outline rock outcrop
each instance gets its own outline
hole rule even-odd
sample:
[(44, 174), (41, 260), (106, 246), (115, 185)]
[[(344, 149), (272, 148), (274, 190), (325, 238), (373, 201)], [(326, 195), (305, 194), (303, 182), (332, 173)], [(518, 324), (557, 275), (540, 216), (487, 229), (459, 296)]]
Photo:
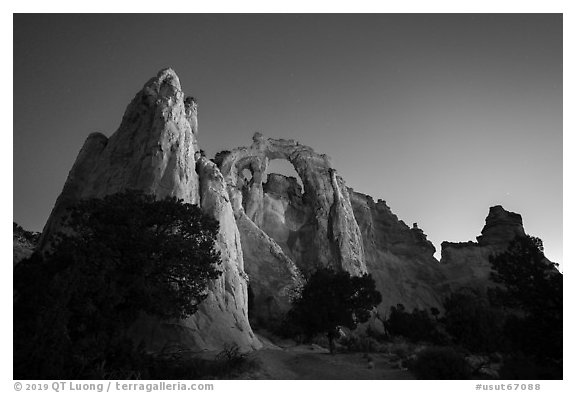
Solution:
[(491, 265), (489, 260), (490, 256), (498, 255), (506, 250), (509, 244), (515, 237), (526, 236), (523, 226), (522, 218), (519, 214), (505, 210), (501, 205), (491, 207), (480, 236), (477, 237), (477, 242), (472, 241), (461, 243), (442, 242), (441, 267), (446, 279), (442, 285), (445, 292), (455, 291), (461, 288), (472, 288), (484, 294), (486, 289), (493, 284), (490, 279)]
[(250, 292), (251, 300), (249, 308), (250, 321), (253, 327), (275, 328), (280, 325), (286, 312), (290, 309), (293, 296), (303, 284), (303, 276), (292, 260), (288, 257), (277, 243), (245, 215), (243, 214), (238, 217), (237, 222), (241, 235), (241, 241), (246, 263), (246, 271), (250, 278)]
[(390, 307), (401, 303), (409, 310), (416, 308), (425, 309), (433, 307), (441, 309), (442, 294), (438, 289), (438, 284), (444, 280), (444, 276), (437, 261), (434, 256), (435, 249), (431, 242), (427, 240), (424, 232), (415, 226), (410, 228), (394, 214), (383, 200), (374, 201), (370, 196), (355, 192), (350, 190), (352, 205), (356, 219), (361, 230), (364, 246), (367, 269), (372, 275), (376, 283), (377, 289), (381, 292), (383, 300), (377, 309), (382, 319), (389, 313)]
[(315, 257), (313, 241), (316, 227), (312, 207), (306, 204), (303, 197), (302, 189), (295, 178), (271, 173), (264, 184), (263, 223), (261, 227), (282, 249), (286, 255), (294, 261), (301, 271), (308, 272), (314, 267)]
[[(489, 284), (490, 256), (504, 251), (514, 236), (525, 236), (520, 215), (506, 211), (500, 206), (492, 207), (477, 242), (459, 243), (443, 242), (441, 264), (434, 258), (435, 248), (416, 223), (411, 228), (394, 215), (386, 203), (348, 189), (328, 157), (292, 140), (266, 138), (256, 132), (251, 146), (221, 152), (211, 161), (203, 157), (198, 147), (197, 105), (193, 97), (185, 97), (175, 72), (167, 68), (150, 80), (128, 106), (119, 129), (109, 138), (99, 133), (91, 134), (85, 142), (69, 175), (40, 239), (39, 251), (48, 250), (53, 234), (66, 228), (61, 224), (68, 206), (83, 198), (99, 197), (129, 189), (138, 189), (162, 198), (170, 195), (198, 205), (221, 224), (216, 245), (222, 256), (222, 276), (210, 284), (208, 297), (193, 316), (187, 319), (162, 322), (144, 315), (131, 329), (132, 336), (146, 343), (150, 350), (161, 350), (171, 345), (196, 350), (221, 350), (225, 344), (235, 344), (244, 350), (260, 348), (261, 344), (250, 326), (275, 327), (290, 308), (290, 299), (303, 283), (303, 278), (318, 266), (327, 266), (356, 275), (371, 273), (384, 299), (370, 322), (371, 329), (379, 330), (391, 306), (401, 303), (408, 309), (442, 308), (442, 297), (462, 287), (486, 288)], [(294, 177), (267, 173), (268, 163), (274, 159), (283, 159), (292, 163), (302, 182), (302, 187)]]
[(198, 177), (196, 173), (194, 155), (196, 150), (197, 118), (196, 103), (184, 96), (177, 76), (172, 69), (165, 69), (145, 84), (143, 88), (135, 97), (126, 110), (119, 129), (109, 138), (100, 133), (93, 133), (86, 140), (69, 174), (63, 190), (43, 231), (40, 246), (45, 247), (50, 235), (61, 229), (61, 220), (70, 204), (79, 199), (91, 197), (100, 197), (128, 189), (138, 189), (161, 198), (168, 196), (174, 196), (189, 203), (198, 203)]
[(13, 265), (15, 265), (24, 259), (30, 257), (33, 253), (37, 246), (40, 234), (36, 232), (30, 232), (25, 230), (15, 222), (13, 224)]
[[(239, 148), (218, 155), (215, 159), (228, 185), (228, 189), (241, 235), (243, 249), (246, 256), (246, 270), (251, 279), (250, 287), (253, 298), (250, 314), (252, 321), (260, 326), (273, 326), (278, 323), (289, 308), (291, 295), (302, 285), (302, 277), (318, 266), (328, 266), (357, 275), (366, 272), (361, 234), (353, 214), (347, 189), (343, 180), (334, 169), (328, 157), (292, 140), (264, 138), (260, 133), (255, 133), (252, 146)], [(295, 179), (274, 174), (266, 175), (269, 160), (284, 159), (291, 163), (301, 178), (304, 186), (304, 192)]]
[(141, 190), (160, 198), (174, 196), (188, 203), (199, 204), (205, 212), (220, 222), (217, 246), (221, 253), (223, 275), (211, 285), (208, 297), (194, 315), (183, 321), (160, 322), (144, 316), (131, 329), (134, 337), (145, 342), (150, 350), (159, 350), (175, 343), (192, 350), (219, 350), (226, 344), (236, 344), (244, 350), (258, 348), (260, 343), (251, 330), (248, 320), (248, 278), (244, 270), (243, 257), (239, 235), (224, 179), (216, 165), (197, 154), (197, 105), (191, 97), (185, 97), (176, 74), (170, 69), (165, 69), (147, 83), (128, 106), (119, 129), (109, 138), (99, 133), (90, 135), (81, 150), (42, 234), (40, 250), (48, 249), (52, 234), (64, 228), (61, 221), (68, 207), (79, 199), (103, 196), (129, 189)]
[[(242, 210), (258, 226), (262, 225), (264, 197), (263, 192), (263, 179), (269, 160), (276, 159), (286, 159), (292, 164), (302, 180), (304, 187), (303, 201), (312, 211), (310, 223), (314, 228), (312, 235), (312, 245), (307, 266), (315, 263), (344, 270), (357, 275), (366, 271), (362, 238), (351, 207), (347, 190), (343, 179), (339, 176), (326, 155), (316, 153), (313, 149), (291, 140), (264, 138), (259, 132), (253, 136), (253, 143), (250, 147), (236, 148), (221, 158), (220, 168), (229, 186), (235, 200), (239, 202), (235, 205), (236, 211)], [(247, 180), (243, 170), (250, 170), (251, 179)]]

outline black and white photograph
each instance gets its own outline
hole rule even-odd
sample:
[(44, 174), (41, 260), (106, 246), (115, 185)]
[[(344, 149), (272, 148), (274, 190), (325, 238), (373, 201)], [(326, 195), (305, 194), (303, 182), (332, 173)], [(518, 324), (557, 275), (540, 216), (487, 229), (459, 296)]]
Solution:
[(98, 391), (98, 381), (156, 381), (158, 391), (185, 390), (192, 381), (232, 380), (368, 380), (372, 381), (469, 380), (467, 390), (509, 390), (501, 381), (522, 382), (520, 390), (554, 391), (547, 383), (570, 378), (564, 365), (563, 304), (563, 158), (563, 30), (566, 23), (562, 12), (374, 13), (225, 13), (181, 12), (167, 2), (158, 13), (13, 13), (12, 171), (13, 265), (5, 274), (12, 291), (12, 315), (11, 388), (46, 390), (31, 381), (67, 381), (60, 391)]

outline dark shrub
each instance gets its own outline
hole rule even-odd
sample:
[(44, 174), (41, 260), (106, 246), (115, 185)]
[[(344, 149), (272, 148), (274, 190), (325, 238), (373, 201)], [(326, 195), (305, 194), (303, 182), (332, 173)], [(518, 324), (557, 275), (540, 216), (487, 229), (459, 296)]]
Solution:
[(408, 365), (411, 371), (415, 374), (418, 379), (438, 379), (443, 380), (450, 379), (457, 380), (470, 378), (470, 371), (464, 356), (453, 349), (448, 347), (430, 347), (418, 353), (415, 360)]
[(363, 335), (364, 336), (360, 336), (351, 334), (340, 339), (339, 342), (342, 346), (344, 351), (349, 352), (379, 352), (382, 346), (377, 340), (372, 337)]
[(489, 306), (487, 300), (481, 295), (469, 291), (467, 292), (458, 292), (451, 295), (444, 301), (445, 315), (440, 319), (446, 330), (457, 344), (475, 352), (491, 352), (502, 350), (502, 338), (505, 315), (501, 312)]
[(339, 326), (354, 330), (359, 323), (367, 322), (374, 307), (380, 303), (382, 299), (381, 294), (375, 289), (375, 282), (369, 273), (361, 276), (351, 276), (347, 271), (337, 271), (327, 268), (319, 268), (309, 277), (301, 292), (300, 297), (294, 300), (292, 309), (288, 312), (285, 327), (287, 331), (300, 332), (310, 338), (317, 334), (326, 334), (329, 341), (330, 352), (334, 352), (334, 341)]
[(15, 222), (13, 222), (13, 237), (16, 238), (23, 239), (29, 242), (34, 246), (36, 246), (42, 233), (38, 232), (33, 232), (25, 230), (19, 225)]
[(525, 356), (518, 355), (505, 358), (504, 362), (499, 373), (501, 379), (514, 380), (548, 380), (563, 379), (562, 364), (557, 362), (551, 362), (543, 364), (540, 364), (533, 359)]
[(34, 254), (14, 267), (14, 376), (18, 379), (91, 379), (109, 376), (136, 375), (142, 368), (143, 350), (134, 346), (128, 334), (129, 328), (143, 312), (161, 319), (184, 318), (193, 314), (207, 295), (206, 289), (211, 281), (219, 277), (220, 254), (214, 246), (218, 230), (218, 222), (204, 215), (200, 208), (173, 198), (160, 200), (137, 191), (127, 191), (97, 199), (81, 200), (70, 208), (64, 225), (70, 232), (53, 235), (49, 250), (42, 255)]
[(489, 290), (489, 296), (492, 304), (507, 311), (513, 311), (504, 328), (504, 333), (514, 352), (539, 359), (548, 359), (550, 364), (561, 361), (563, 356), (563, 275), (557, 270), (558, 264), (550, 262), (543, 253), (543, 245), (541, 240), (530, 236), (518, 237), (511, 242), (506, 252), (490, 258), (493, 271), (491, 275), (492, 280), (501, 286)]
[(415, 309), (411, 312), (407, 312), (402, 304), (399, 304), (395, 307), (391, 307), (391, 314), (385, 322), (385, 326), (389, 333), (395, 336), (401, 336), (414, 341), (426, 341), (441, 344), (445, 343), (445, 338), (438, 328), (438, 324), (434, 318), (432, 318), (426, 310)]

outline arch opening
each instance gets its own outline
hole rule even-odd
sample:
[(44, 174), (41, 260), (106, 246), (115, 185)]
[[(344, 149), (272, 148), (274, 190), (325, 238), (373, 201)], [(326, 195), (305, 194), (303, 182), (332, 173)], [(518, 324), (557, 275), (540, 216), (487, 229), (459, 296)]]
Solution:
[(296, 186), (299, 190), (298, 194), (303, 196), (304, 192), (304, 186), (301, 178), (297, 172), (292, 164), (288, 160), (284, 159), (273, 159), (269, 161), (264, 177), (263, 182), (265, 182), (267, 187), (266, 188), (270, 187), (269, 181), (273, 179), (271, 175), (277, 174), (289, 178), (294, 178), (295, 180)]
[(245, 184), (249, 184), (251, 181), (253, 177), (253, 175), (252, 170), (249, 168), (244, 168), (241, 173), (241, 180), (242, 178)]

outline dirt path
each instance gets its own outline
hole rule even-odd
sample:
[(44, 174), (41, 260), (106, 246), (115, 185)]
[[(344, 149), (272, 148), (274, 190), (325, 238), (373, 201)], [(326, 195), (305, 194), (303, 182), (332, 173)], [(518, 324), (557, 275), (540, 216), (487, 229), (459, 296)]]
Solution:
[(257, 361), (261, 365), (257, 370), (243, 377), (251, 379), (301, 379), (328, 380), (348, 380), (369, 379), (373, 380), (408, 379), (414, 379), (413, 375), (405, 370), (401, 370), (396, 363), (391, 362), (389, 356), (385, 354), (341, 353), (330, 355), (327, 350), (317, 346), (302, 345), (289, 348), (267, 348), (250, 354), (249, 358)]

